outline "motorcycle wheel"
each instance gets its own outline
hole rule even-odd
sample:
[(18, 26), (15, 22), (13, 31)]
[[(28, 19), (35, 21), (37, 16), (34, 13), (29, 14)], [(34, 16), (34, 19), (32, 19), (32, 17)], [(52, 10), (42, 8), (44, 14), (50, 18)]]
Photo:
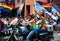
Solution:
[(43, 39), (40, 41), (50, 41), (50, 39)]
[(17, 41), (14, 36), (11, 36), (8, 41)]

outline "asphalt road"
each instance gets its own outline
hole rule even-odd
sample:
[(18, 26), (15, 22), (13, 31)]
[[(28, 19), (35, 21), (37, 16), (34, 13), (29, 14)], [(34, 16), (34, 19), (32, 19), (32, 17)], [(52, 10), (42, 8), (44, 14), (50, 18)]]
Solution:
[(53, 41), (60, 41), (60, 33), (56, 32), (54, 34), (53, 32), (54, 39), (50, 40)]
[[(55, 32), (53, 33), (54, 39), (50, 40), (53, 41), (60, 41), (60, 33)], [(0, 37), (0, 41), (3, 40), (1, 38), (3, 37)], [(7, 36), (6, 38), (8, 38)]]

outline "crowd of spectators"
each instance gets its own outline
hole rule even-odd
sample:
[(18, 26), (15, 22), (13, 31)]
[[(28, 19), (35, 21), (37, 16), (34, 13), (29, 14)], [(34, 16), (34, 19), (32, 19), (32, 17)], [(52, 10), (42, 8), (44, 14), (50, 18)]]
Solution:
[[(35, 13), (30, 15), (28, 15), (28, 18), (16, 17), (9, 18), (11, 17), (7, 18), (0, 18), (1, 21), (0, 20), (0, 24), (2, 22), (5, 22), (3, 23), (7, 26), (6, 27), (5, 29), (12, 25), (14, 26), (17, 25), (17, 29), (19, 25), (20, 27), (23, 26), (25, 27), (24, 29), (20, 28), (23, 30), (21, 31), (28, 31), (25, 29), (26, 28), (29, 30), (30, 30), (30, 32), (27, 36), (26, 41), (29, 41), (30, 37), (35, 33), (36, 34), (38, 34), (38, 30), (43, 31), (47, 29), (48, 26), (49, 28), (49, 24), (50, 26), (51, 24), (56, 32), (58, 30), (60, 33), (60, 17), (59, 13), (55, 13), (54, 10), (49, 16), (46, 12), (46, 11), (41, 12), (35, 11)], [(32, 25), (33, 23), (33, 27)], [(20, 34), (20, 33), (19, 32), (19, 34)]]

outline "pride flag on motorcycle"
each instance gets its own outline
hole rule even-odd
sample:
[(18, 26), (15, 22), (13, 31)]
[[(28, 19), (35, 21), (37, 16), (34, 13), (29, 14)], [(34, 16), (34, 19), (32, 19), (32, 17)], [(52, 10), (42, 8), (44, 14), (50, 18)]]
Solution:
[(36, 30), (36, 22), (32, 22), (34, 23), (30, 23), (30, 29), (32, 30)]
[(42, 6), (49, 12), (52, 12), (52, 3), (42, 2)]

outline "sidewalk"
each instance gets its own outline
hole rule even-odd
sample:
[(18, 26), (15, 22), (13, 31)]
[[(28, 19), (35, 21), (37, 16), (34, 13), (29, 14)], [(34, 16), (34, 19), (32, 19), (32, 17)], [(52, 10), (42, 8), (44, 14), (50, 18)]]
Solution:
[(54, 39), (50, 41), (60, 41), (60, 33), (55, 32), (54, 34), (53, 32)]

